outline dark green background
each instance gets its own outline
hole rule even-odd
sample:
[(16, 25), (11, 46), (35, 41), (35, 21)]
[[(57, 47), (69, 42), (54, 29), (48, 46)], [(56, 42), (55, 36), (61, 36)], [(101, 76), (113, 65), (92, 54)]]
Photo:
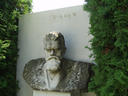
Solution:
[(94, 75), (91, 79), (90, 83), (89, 84), (89, 91), (96, 92), (97, 96), (128, 96), (128, 0), (85, 0), (87, 1), (87, 3), (84, 7), (84, 9), (90, 13), (90, 23), (91, 25), (90, 30), (90, 34), (94, 36), (94, 38), (90, 41), (91, 43), (91, 48), (88, 48), (93, 51), (92, 57), (93, 57), (96, 59), (94, 60), (97, 65), (93, 67)]
[(21, 14), (23, 14), (27, 13), (31, 11), (31, 0), (1, 0), (0, 3), (0, 96), (16, 96), (16, 92), (18, 88), (16, 82), (16, 70), (17, 54), (18, 50), (17, 49), (17, 44), (18, 26), (18, 19)]

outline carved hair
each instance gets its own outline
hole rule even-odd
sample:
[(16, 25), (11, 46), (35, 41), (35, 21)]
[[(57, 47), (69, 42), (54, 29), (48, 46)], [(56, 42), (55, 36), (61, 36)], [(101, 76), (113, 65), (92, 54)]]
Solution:
[(44, 43), (46, 44), (48, 42), (53, 40), (58, 42), (60, 46), (61, 50), (65, 52), (66, 49), (64, 37), (60, 32), (56, 32), (54, 31), (52, 32), (51, 32), (47, 34), (46, 34), (45, 38), (44, 42), (45, 41)]

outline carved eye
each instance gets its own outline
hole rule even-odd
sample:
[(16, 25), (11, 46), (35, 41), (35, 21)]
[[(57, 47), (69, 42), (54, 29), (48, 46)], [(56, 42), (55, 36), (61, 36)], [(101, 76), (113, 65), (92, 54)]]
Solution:
[(46, 49), (46, 51), (50, 52), (52, 50), (50, 49)]
[(57, 52), (58, 50), (59, 49), (54, 49), (54, 52)]
[(62, 49), (58, 48), (53, 50), (55, 51), (56, 52), (57, 52), (61, 50)]

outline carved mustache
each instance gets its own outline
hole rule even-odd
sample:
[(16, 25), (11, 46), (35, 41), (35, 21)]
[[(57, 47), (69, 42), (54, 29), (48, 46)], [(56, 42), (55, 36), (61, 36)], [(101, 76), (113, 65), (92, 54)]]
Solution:
[(55, 59), (60, 61), (60, 59), (56, 56), (51, 56), (46, 60), (48, 61), (52, 59)]

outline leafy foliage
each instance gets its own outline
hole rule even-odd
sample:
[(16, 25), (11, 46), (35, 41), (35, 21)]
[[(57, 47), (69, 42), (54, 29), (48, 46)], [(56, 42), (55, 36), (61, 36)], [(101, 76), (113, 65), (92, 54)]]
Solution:
[(90, 30), (90, 34), (93, 35), (93, 39), (89, 42), (91, 42), (91, 49), (93, 52), (92, 56), (95, 58), (95, 61), (97, 65), (93, 67), (94, 75), (91, 79), (90, 83), (89, 84), (89, 91), (94, 91), (99, 96), (128, 96), (128, 49), (128, 0), (86, 0), (87, 4), (84, 7), (85, 10), (90, 12), (90, 23), (91, 25)]
[(27, 13), (31, 11), (31, 0), (3, 0), (1, 1), (0, 2), (0, 96), (15, 96), (16, 94), (16, 70), (17, 52), (17, 44), (18, 26), (18, 19), (21, 14), (23, 14)]

